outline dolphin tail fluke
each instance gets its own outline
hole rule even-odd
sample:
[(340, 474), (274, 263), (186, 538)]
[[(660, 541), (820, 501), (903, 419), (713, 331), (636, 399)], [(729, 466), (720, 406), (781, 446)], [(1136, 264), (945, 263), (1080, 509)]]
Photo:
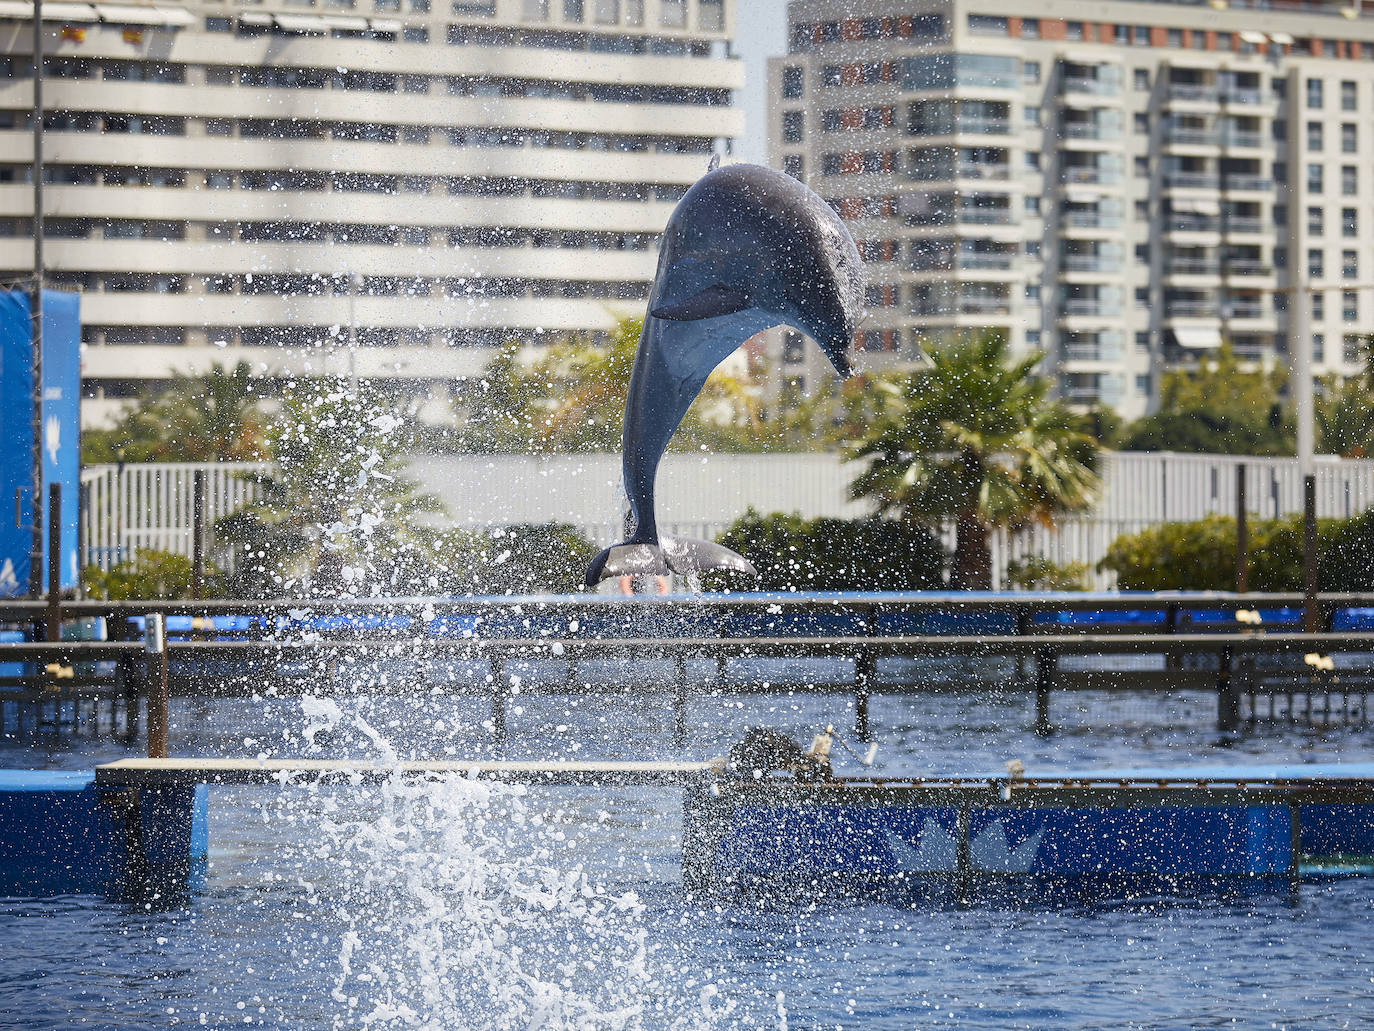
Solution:
[(591, 587), (608, 578), (627, 575), (667, 575), (671, 573), (686, 575), (712, 570), (730, 570), (756, 576), (757, 572), (749, 561), (737, 553), (714, 542), (692, 538), (663, 536), (658, 546), (647, 543), (622, 543), (603, 550), (594, 559), (587, 570), (586, 583)]

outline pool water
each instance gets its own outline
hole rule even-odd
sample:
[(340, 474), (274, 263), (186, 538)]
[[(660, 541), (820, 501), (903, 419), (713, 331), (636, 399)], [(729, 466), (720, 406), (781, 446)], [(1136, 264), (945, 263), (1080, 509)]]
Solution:
[[(210, 792), (211, 866), (206, 891), (181, 909), (136, 907), (88, 897), (0, 901), (0, 1027), (520, 1028), (1013, 1028), (1370, 1027), (1374, 1020), (1374, 882), (1356, 879), (1308, 883), (1294, 896), (1137, 900), (1128, 904), (972, 906), (803, 900), (774, 906), (691, 902), (679, 890), (680, 794), (672, 789), (515, 788), (456, 780), (375, 788), (220, 788)], [(687, 746), (671, 746), (671, 710), (664, 696), (591, 697), (524, 694), (508, 709), (512, 742), (501, 751), (490, 742), (485, 701), (450, 697), (178, 701), (173, 708), (172, 754), (561, 758), (705, 758), (722, 754), (751, 725), (771, 725), (804, 740), (825, 723), (852, 724), (852, 702), (840, 696), (721, 696), (692, 702)], [(1055, 696), (1055, 736), (1036, 737), (1028, 698), (948, 693), (923, 697), (878, 695), (870, 707), (884, 773), (985, 773), (1020, 758), (1030, 774), (1105, 766), (1357, 761), (1374, 759), (1374, 728), (1264, 728), (1223, 742), (1214, 730), (1214, 701), (1202, 694), (1153, 699), (1107, 694)], [(69, 737), (42, 744), (0, 741), (0, 767), (82, 768), (130, 753), (107, 738)]]

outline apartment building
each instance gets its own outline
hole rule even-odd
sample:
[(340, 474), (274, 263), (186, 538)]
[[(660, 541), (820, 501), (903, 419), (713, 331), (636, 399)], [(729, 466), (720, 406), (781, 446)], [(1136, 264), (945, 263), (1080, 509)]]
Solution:
[[(855, 342), (870, 368), (908, 361), (953, 332), (987, 326), (1002, 328), (1016, 350), (1042, 350), (1062, 397), (1079, 404), (1106, 403), (1131, 418), (1151, 409), (1163, 371), (1206, 355), (1226, 341), (1248, 360), (1288, 363), (1296, 298), (1309, 304), (1316, 375), (1354, 372), (1358, 339), (1374, 328), (1374, 70), (1374, 17), (1339, 2), (1083, 2), (796, 0), (789, 5), (790, 53), (769, 63), (770, 153), (776, 164), (818, 190), (849, 223), (867, 266), (870, 317)], [(778, 333), (772, 345), (780, 390), (808, 393), (829, 379), (817, 355), (793, 335)]]
[[(97, 422), (151, 379), (246, 357), (268, 377), (327, 372), (400, 380), (420, 394), (443, 394), (481, 370), (496, 344), (572, 332), (603, 333), (620, 314), (640, 312), (655, 266), (657, 237), (681, 194), (742, 131), (743, 115), (731, 102), (744, 73), (730, 52), (735, 0), (303, 0), (80, 3), (51, 0), (42, 5), (45, 41), (45, 240), (48, 285), (82, 291), (86, 421)], [(0, 280), (27, 277), (32, 261), (31, 6), (26, 0), (0, 0)]]

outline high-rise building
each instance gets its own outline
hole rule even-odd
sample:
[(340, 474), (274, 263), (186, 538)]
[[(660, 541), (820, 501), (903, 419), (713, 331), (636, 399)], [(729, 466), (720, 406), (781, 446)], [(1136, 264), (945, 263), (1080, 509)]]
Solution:
[[(654, 271), (657, 236), (680, 195), (743, 130), (731, 93), (742, 85), (742, 66), (730, 53), (735, 0), (435, 0), (303, 0), (82, 3), (44, 2), (46, 278), (50, 286), (81, 290), (87, 421), (97, 421), (151, 379), (245, 357), (266, 375), (329, 372), (400, 380), (422, 394), (446, 390), (482, 369), (495, 343), (571, 332), (604, 333), (619, 314), (640, 310)], [(23, 0), (0, 0), (0, 280), (28, 275), (32, 254), (31, 5)]]
[[(870, 366), (907, 361), (954, 330), (999, 327), (1017, 351), (1041, 349), (1062, 397), (1077, 404), (1105, 403), (1132, 417), (1149, 410), (1164, 370), (1195, 360), (1228, 341), (1245, 360), (1288, 362), (1291, 307), (1309, 304), (1316, 374), (1355, 372), (1359, 339), (1374, 325), (1374, 100), (1374, 17), (1336, 0), (1190, 3), (1060, 0), (1051, 7), (1016, 1), (795, 0), (789, 5), (790, 54), (769, 63), (770, 153), (775, 164), (811, 185), (848, 221), (867, 264), (869, 317), (855, 342)], [(811, 391), (827, 377), (814, 351), (787, 334), (777, 334), (774, 362), (783, 390)]]

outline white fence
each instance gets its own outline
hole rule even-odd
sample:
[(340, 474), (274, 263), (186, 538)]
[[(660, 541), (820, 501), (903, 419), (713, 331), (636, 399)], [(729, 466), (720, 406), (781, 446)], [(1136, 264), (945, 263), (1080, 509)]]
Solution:
[[(994, 584), (1005, 585), (1008, 560), (1038, 555), (1058, 563), (1080, 562), (1094, 568), (1116, 536), (1164, 521), (1196, 519), (1210, 513), (1235, 514), (1237, 465), (1246, 465), (1247, 508), (1254, 518), (1271, 518), (1301, 511), (1301, 479), (1294, 459), (1148, 453), (1116, 453), (1103, 456), (1104, 493), (1095, 512), (1013, 535), (994, 535)], [(574, 524), (602, 545), (618, 538), (621, 520), (619, 455), (500, 455), (417, 456), (410, 463), (410, 474), (442, 501), (452, 524), (472, 527), (555, 520)], [(675, 454), (664, 457), (658, 481), (658, 515), (664, 532), (712, 538), (747, 510), (796, 512), (808, 518), (861, 516), (869, 511), (867, 504), (849, 500), (847, 489), (857, 470), (834, 455), (715, 455)], [(251, 473), (270, 470), (265, 464), (174, 464), (89, 467), (81, 477), (87, 491), (84, 545), (88, 560), (107, 567), (136, 548), (155, 548), (189, 555), (192, 547), (193, 479), (196, 469), (205, 470), (207, 526), (250, 503), (257, 494)], [(1343, 460), (1323, 456), (1316, 464), (1319, 517), (1348, 517), (1374, 506), (1374, 460)], [(1093, 586), (1110, 587), (1105, 575), (1093, 573)]]

